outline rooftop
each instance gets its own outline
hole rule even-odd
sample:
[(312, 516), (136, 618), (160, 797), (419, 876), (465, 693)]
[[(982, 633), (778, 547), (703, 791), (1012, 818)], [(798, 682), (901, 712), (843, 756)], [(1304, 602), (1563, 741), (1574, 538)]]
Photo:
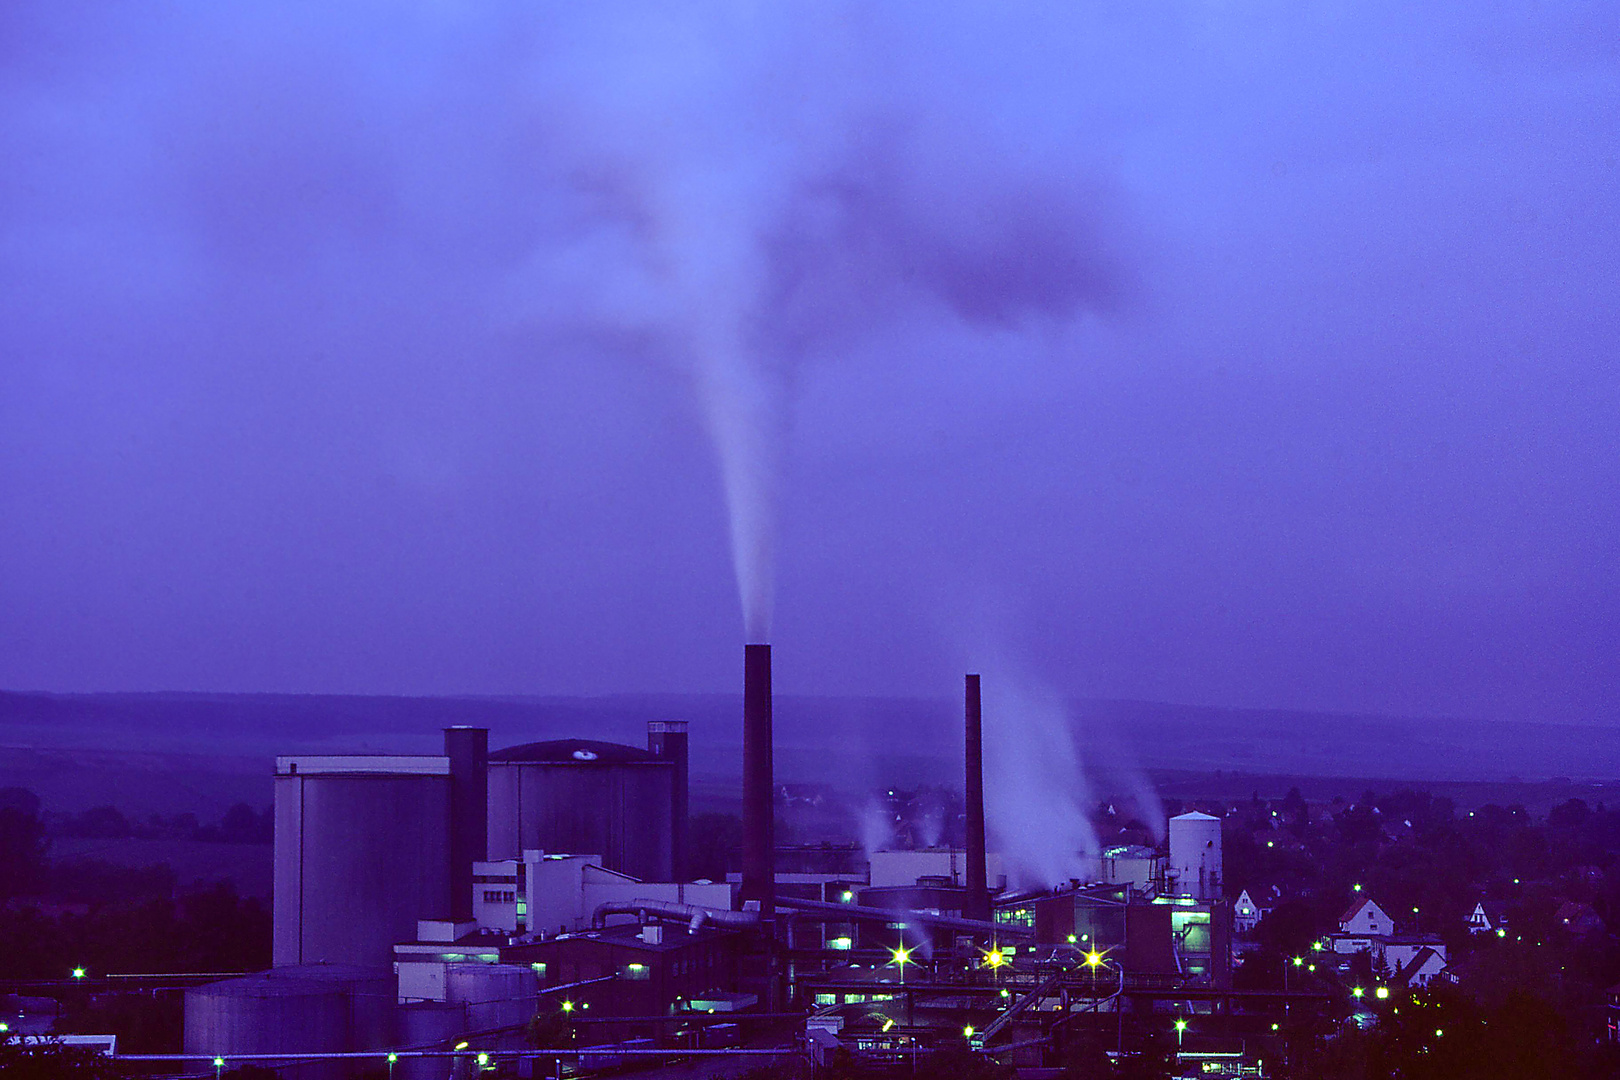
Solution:
[(275, 758), (275, 774), (279, 776), (300, 775), (362, 774), (407, 775), (448, 775), (450, 771), (449, 758), (438, 755), (283, 755)]
[(523, 744), (492, 752), (488, 760), (492, 763), (532, 763), (593, 765), (658, 763), (663, 764), (666, 760), (649, 751), (628, 745), (581, 739), (562, 739)]

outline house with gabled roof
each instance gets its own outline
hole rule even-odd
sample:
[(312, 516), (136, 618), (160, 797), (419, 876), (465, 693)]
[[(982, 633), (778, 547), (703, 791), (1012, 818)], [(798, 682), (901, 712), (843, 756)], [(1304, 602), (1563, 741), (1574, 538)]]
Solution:
[(1494, 933), (1500, 936), (1505, 936), (1507, 921), (1504, 905), (1497, 901), (1481, 900), (1476, 904), (1467, 921), (1467, 927), (1470, 934), (1485, 934)]
[(1425, 947), (1419, 950), (1404, 964), (1398, 967), (1391, 979), (1394, 984), (1410, 988), (1420, 988), (1428, 986), (1434, 979), (1446, 976), (1446, 961), (1442, 953), (1433, 948)]
[(1245, 887), (1233, 904), (1233, 927), (1235, 932), (1242, 934), (1253, 932), (1265, 914)]
[(1361, 936), (1369, 935), (1392, 934), (1395, 930), (1393, 919), (1372, 899), (1364, 897), (1355, 901), (1339, 919), (1340, 933)]

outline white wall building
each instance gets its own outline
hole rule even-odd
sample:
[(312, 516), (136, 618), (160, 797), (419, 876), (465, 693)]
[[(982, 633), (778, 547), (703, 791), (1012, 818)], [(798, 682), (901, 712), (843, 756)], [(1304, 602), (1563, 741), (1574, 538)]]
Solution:
[(514, 934), (551, 934), (589, 929), (596, 908), (603, 903), (648, 900), (692, 905), (721, 910), (733, 910), (735, 886), (725, 883), (646, 882), (602, 867), (595, 855), (550, 855), (526, 849), (521, 860), (482, 861), (474, 865), (474, 917), (479, 928)]
[[(967, 852), (960, 849), (932, 848), (915, 850), (883, 850), (869, 853), (870, 883), (872, 887), (890, 887), (913, 886), (923, 877), (947, 878), (956, 886), (966, 886)], [(991, 852), (986, 854), (986, 875), (989, 888), (993, 890), (1006, 888), (1006, 879), (1000, 854)]]

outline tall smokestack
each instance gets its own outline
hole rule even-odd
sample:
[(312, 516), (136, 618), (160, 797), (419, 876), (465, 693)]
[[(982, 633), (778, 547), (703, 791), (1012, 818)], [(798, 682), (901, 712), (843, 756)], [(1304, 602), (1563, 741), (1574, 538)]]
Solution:
[(772, 686), (771, 647), (767, 644), (748, 644), (745, 648), (745, 668), (743, 714), (743, 827), (741, 900), (759, 900), (762, 917), (770, 917), (774, 907), (774, 789), (772, 735)]
[(455, 725), (444, 730), (444, 748), (450, 764), (450, 915), (453, 921), (464, 922), (473, 920), (473, 862), (487, 859), (488, 816), (487, 791), (488, 729)]
[(966, 837), (967, 872), (966, 895), (963, 915), (967, 919), (990, 920), (990, 909), (987, 885), (985, 812), (984, 807), (981, 695), (979, 674), (967, 674), (965, 690)]
[(648, 750), (673, 764), (671, 811), (672, 824), (671, 847), (671, 881), (685, 881), (688, 873), (689, 795), (689, 770), (688, 725), (686, 721), (651, 721), (648, 725)]

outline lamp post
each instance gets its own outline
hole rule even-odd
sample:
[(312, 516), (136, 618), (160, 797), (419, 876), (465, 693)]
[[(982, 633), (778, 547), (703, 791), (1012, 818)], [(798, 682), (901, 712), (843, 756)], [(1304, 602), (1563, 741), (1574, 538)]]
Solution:
[(1188, 1024), (1185, 1018), (1178, 1017), (1174, 1022), (1174, 1028), (1177, 1034), (1178, 1044), (1178, 1057), (1180, 1056), (1183, 1044), (1183, 1037)]
[(899, 967), (901, 985), (905, 986), (905, 969), (910, 960), (911, 950), (907, 948), (903, 944), (891, 949), (891, 963)]
[(983, 953), (982, 963), (992, 970), (994, 983), (999, 983), (999, 969), (1008, 962), (1005, 953), (994, 943), (991, 948)]
[(1083, 954), (1083, 962), (1091, 973), (1094, 994), (1096, 974), (1099, 967), (1111, 967), (1117, 972), (1118, 982), (1115, 992), (1111, 996), (1116, 1017), (1116, 1056), (1122, 1055), (1122, 1036), (1123, 1018), (1121, 997), (1123, 993), (1124, 973), (1122, 966), (1115, 961), (1111, 961), (1103, 952), (1093, 949)]

